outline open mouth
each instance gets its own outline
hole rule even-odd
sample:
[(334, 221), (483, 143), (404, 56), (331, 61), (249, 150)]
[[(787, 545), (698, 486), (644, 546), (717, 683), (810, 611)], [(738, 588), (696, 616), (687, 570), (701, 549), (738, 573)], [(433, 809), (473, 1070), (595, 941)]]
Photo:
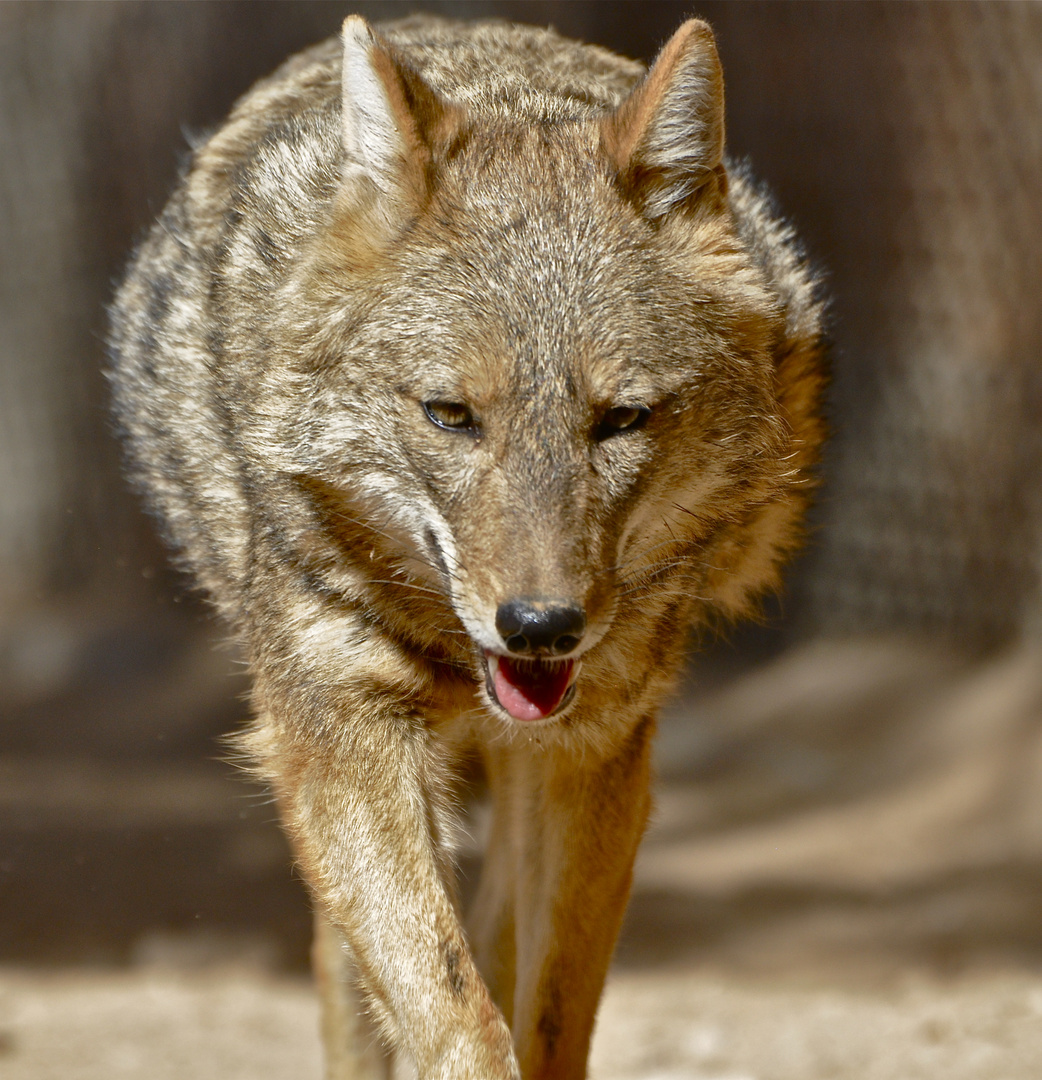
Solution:
[(524, 721), (539, 720), (550, 716), (564, 706), (573, 696), (575, 679), (580, 664), (574, 659), (520, 659), (499, 655), (486, 651), (487, 686), (490, 695), (513, 718)]

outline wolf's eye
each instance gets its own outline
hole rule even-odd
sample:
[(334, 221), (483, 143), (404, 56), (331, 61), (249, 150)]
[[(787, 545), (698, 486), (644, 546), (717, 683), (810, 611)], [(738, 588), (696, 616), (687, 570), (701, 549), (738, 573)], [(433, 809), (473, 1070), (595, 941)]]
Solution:
[(650, 409), (638, 406), (617, 406), (608, 410), (603, 416), (595, 432), (595, 437), (600, 441), (620, 433), (637, 429), (643, 426), (650, 414)]
[(477, 433), (478, 427), (472, 412), (465, 404), (441, 401), (429, 401), (423, 403), (423, 409), (429, 420), (438, 427), (448, 430), (461, 431), (473, 434)]

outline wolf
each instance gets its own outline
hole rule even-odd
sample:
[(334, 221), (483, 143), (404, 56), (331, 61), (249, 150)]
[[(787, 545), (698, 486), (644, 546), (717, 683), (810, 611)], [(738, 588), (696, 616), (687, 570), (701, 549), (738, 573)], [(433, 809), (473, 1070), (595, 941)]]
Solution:
[[(419, 17), (380, 26), (350, 16), (340, 36), (292, 58), (238, 101), (225, 124), (195, 150), (181, 183), (133, 259), (111, 309), (111, 380), (133, 470), (180, 558), (242, 642), (252, 673), (252, 724), (241, 742), (273, 793), (316, 908), (316, 953), (329, 1078), (384, 1075), (391, 1051), (405, 1053), (430, 1080), (580, 1078), (649, 809), (650, 746), (657, 711), (681, 666), (690, 629), (749, 614), (799, 543), (820, 443), (823, 358), (821, 292), (795, 238), (745, 172), (724, 159), (723, 81), (713, 36), (704, 21), (684, 22), (649, 68), (547, 30), (496, 22), (464, 24)], [(454, 884), (459, 774), (473, 756), (486, 774), (493, 821), (474, 907), (465, 931)]]

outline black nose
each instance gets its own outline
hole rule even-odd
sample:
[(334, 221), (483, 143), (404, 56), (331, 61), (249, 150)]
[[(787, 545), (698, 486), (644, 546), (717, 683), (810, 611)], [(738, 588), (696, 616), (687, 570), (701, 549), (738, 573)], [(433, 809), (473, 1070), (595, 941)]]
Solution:
[(582, 608), (571, 604), (549, 601), (513, 600), (500, 605), (496, 614), (496, 626), (508, 649), (515, 654), (542, 652), (558, 655), (569, 653), (577, 647), (585, 629), (585, 614)]

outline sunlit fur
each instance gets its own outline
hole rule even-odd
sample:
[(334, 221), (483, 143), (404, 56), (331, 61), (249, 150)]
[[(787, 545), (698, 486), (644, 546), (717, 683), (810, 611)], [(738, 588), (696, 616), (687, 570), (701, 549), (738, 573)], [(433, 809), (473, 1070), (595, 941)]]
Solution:
[[(373, 30), (352, 17), (336, 39), (293, 59), (242, 98), (223, 127), (196, 151), (185, 179), (137, 254), (113, 307), (113, 384), (135, 471), (182, 560), (244, 642), (254, 674), (255, 723), (243, 744), (273, 789), (319, 912), (328, 923), (319, 952), (331, 1076), (349, 1075), (355, 1024), (342, 981), (345, 956), (388, 1043), (412, 1054), (423, 1077), (579, 1077), (648, 809), (648, 748), (656, 712), (681, 663), (689, 628), (747, 614), (797, 545), (821, 437), (821, 312), (816, 287), (793, 238), (748, 178), (723, 159), (723, 83), (711, 32), (695, 20), (678, 29), (645, 79), (640, 65), (535, 28), (414, 19)], [(483, 650), (501, 651), (496, 606), (517, 597), (565, 598), (587, 612), (574, 699), (557, 715), (529, 724), (510, 719), (485, 690)], [(460, 756), (477, 752), (489, 778), (495, 821), (477, 908), (465, 936), (452, 894), (453, 781)], [(422, 406), (429, 401), (465, 404), (476, 422), (466, 431), (436, 426)], [(650, 409), (646, 423), (605, 436), (601, 421), (610, 408)]]

